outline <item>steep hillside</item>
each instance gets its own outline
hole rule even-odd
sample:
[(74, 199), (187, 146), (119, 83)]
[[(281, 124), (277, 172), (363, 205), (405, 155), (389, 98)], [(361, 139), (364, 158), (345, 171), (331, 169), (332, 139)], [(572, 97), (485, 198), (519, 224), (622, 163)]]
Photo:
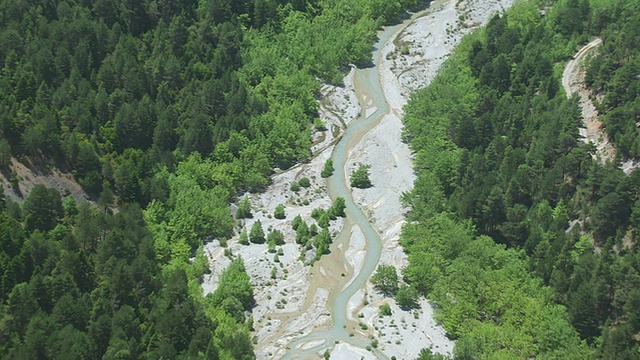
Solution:
[[(594, 355), (605, 358), (637, 358), (639, 324), (637, 281), (639, 272), (637, 253), (640, 171), (626, 175), (614, 164), (601, 164), (592, 158), (594, 149), (578, 140), (582, 119), (577, 96), (567, 100), (559, 79), (566, 62), (593, 37), (603, 37), (602, 55), (594, 58), (587, 73), (587, 83), (597, 63), (604, 63), (614, 46), (606, 38), (636, 39), (632, 28), (638, 11), (636, 2), (569, 0), (556, 2), (536, 1), (521, 2), (501, 17), (495, 17), (484, 31), (466, 39), (430, 87), (413, 95), (406, 109), (405, 136), (415, 154), (418, 177), (414, 191), (404, 198), (413, 207), (401, 241), (408, 253), (410, 263), (403, 274), (417, 290), (428, 295), (440, 307), (437, 315), (451, 335), (458, 339), (454, 354), (459, 358), (492, 357), (590, 358)], [(605, 116), (632, 106), (636, 99), (615, 91), (607, 95), (600, 106)], [(635, 50), (615, 48), (619, 58), (609, 61), (623, 68)], [(602, 66), (597, 84), (624, 77), (602, 73), (613, 66)], [(609, 126), (604, 124), (614, 144), (619, 144)], [(608, 84), (609, 91), (622, 88)]]

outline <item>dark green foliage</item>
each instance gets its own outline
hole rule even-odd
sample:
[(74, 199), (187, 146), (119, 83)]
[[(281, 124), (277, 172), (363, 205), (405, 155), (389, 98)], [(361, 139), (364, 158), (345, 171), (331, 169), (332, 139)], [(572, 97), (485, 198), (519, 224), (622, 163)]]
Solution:
[(332, 206), (329, 208), (328, 213), (331, 215), (338, 217), (345, 217), (346, 215), (344, 211), (346, 207), (346, 203), (344, 198), (342, 197), (337, 197)]
[(274, 229), (275, 230), (270, 230), (267, 236), (267, 241), (276, 245), (282, 245), (285, 243), (284, 238), (284, 236), (282, 232)]
[(302, 177), (298, 182), (298, 184), (302, 187), (308, 188), (310, 186), (310, 182), (309, 178), (306, 177)]
[(320, 216), (324, 213), (325, 213), (325, 210), (321, 208), (314, 208), (311, 213), (311, 217), (316, 220), (318, 220)]
[(237, 259), (232, 261), (230, 265), (225, 269), (221, 275), (218, 287), (215, 292), (210, 295), (210, 300), (214, 305), (219, 306), (230, 299), (236, 299), (240, 305), (240, 311), (250, 311), (255, 303), (253, 295), (253, 288), (243, 263), (241, 259)]
[(301, 220), (301, 221), (295, 229), (296, 233), (296, 243), (300, 245), (305, 245), (307, 242), (311, 237), (307, 223), (303, 220)]
[(26, 199), (23, 207), (26, 225), (29, 230), (37, 230), (45, 231), (52, 230), (57, 222), (64, 214), (62, 203), (59, 193), (55, 189), (49, 188), (39, 184), (34, 187)]
[(640, 44), (637, 40), (640, 36), (639, 18), (640, 7), (638, 3), (618, 1), (599, 13), (592, 13), (592, 21), (597, 21), (599, 26), (599, 33), (604, 43), (600, 48), (597, 55), (591, 60), (587, 69), (586, 80), (590, 88), (596, 93), (604, 95), (603, 99), (598, 105), (599, 112), (609, 137), (624, 157), (640, 158), (640, 132), (636, 125), (640, 108), (640, 81), (637, 77), (637, 70), (640, 65)]
[(327, 178), (331, 176), (332, 175), (334, 171), (333, 160), (330, 158), (325, 161), (325, 163), (323, 169), (321, 173), (321, 177), (323, 178)]
[(398, 290), (398, 277), (396, 269), (393, 265), (380, 265), (374, 274), (371, 278), (371, 281), (375, 288), (386, 296), (391, 296), (395, 295)]
[(300, 186), (298, 182), (297, 181), (293, 181), (290, 186), (290, 190), (296, 192), (300, 190)]
[(9, 143), (6, 139), (2, 138), (4, 139), (0, 139), (0, 169), (4, 170), (8, 169), (11, 162), (11, 158), (12, 154), (11, 151), (11, 147)]
[(380, 311), (380, 315), (383, 316), (389, 316), (393, 313), (392, 312), (390, 305), (386, 303), (385, 303), (381, 305), (380, 305), (379, 309)]
[(304, 222), (301, 216), (300, 215), (296, 215), (292, 221), (292, 227), (294, 231), (297, 231), (298, 227)]
[[(219, 289), (205, 301), (199, 299), (198, 284), (208, 265), (201, 246), (206, 238), (228, 239), (235, 229), (228, 202), (237, 194), (264, 189), (274, 168), (285, 169), (310, 156), (310, 130), (317, 115), (318, 77), (338, 84), (346, 64), (368, 62), (378, 25), (399, 15), (413, 0), (386, 2), (375, 0), (333, 2), (305, 1), (124, 1), (100, 0), (92, 1), (2, 2), (0, 16), (0, 167), (7, 171), (11, 156), (44, 167), (54, 167), (72, 174), (100, 207), (62, 202), (53, 191), (35, 187), (23, 205), (7, 200), (0, 208), (0, 358), (72, 358), (76, 359), (161, 358), (255, 359), (245, 314), (253, 304), (252, 288), (242, 264), (235, 259), (220, 279)], [(10, 183), (16, 190), (20, 181), (17, 170), (10, 169)], [(240, 234), (248, 244), (246, 229)]]
[(318, 234), (318, 226), (315, 224), (311, 224), (309, 227), (309, 232), (312, 237)]
[(274, 215), (273, 213), (274, 218), (279, 219), (285, 219), (286, 217), (285, 209), (284, 205), (280, 204), (276, 206), (276, 207), (274, 210)]
[(330, 223), (330, 218), (329, 214), (325, 211), (323, 211), (319, 216), (317, 220), (318, 226), (324, 229), (326, 229), (329, 227)]
[(416, 289), (412, 287), (407, 285), (403, 285), (397, 289), (397, 291), (395, 295), (395, 299), (398, 305), (404, 310), (409, 310), (418, 307), (418, 299), (419, 295)]
[(372, 184), (369, 178), (369, 173), (370, 165), (360, 164), (358, 168), (351, 173), (350, 183), (352, 187), (361, 188), (361, 189), (368, 188), (372, 186)]
[[(0, 215), (0, 229), (4, 229), (0, 249), (0, 260), (9, 255), (22, 263), (16, 267), (2, 260), (2, 297), (3, 309), (0, 313), (1, 321), (14, 336), (7, 338), (0, 350), (3, 357), (11, 358), (38, 357), (109, 358), (118, 354), (128, 354), (132, 357), (155, 356), (159, 354), (183, 354), (206, 351), (209, 343), (217, 338), (213, 331), (216, 327), (205, 314), (203, 306), (191, 297), (187, 289), (188, 277), (183, 269), (173, 269), (162, 273), (157, 263), (152, 239), (146, 227), (139, 206), (121, 206), (117, 215), (103, 214), (83, 202), (74, 207), (65, 199), (66, 218), (58, 217), (54, 220), (55, 227), (49, 231), (36, 230), (28, 237), (16, 242), (26, 235), (4, 212)], [(240, 299), (243, 313), (245, 304), (250, 308), (253, 296), (242, 293), (247, 288), (240, 275), (234, 275), (233, 297)], [(241, 267), (234, 265), (235, 273), (243, 271)], [(40, 190), (34, 190), (33, 196), (39, 195)], [(253, 354), (249, 346), (246, 354)]]
[(243, 228), (240, 232), (239, 237), (239, 243), (243, 245), (249, 245), (249, 236), (246, 230), (246, 229)]
[(320, 231), (315, 237), (313, 244), (317, 251), (316, 255), (316, 259), (318, 259), (324, 254), (329, 254), (329, 248), (332, 242), (332, 239), (328, 229), (325, 228)]

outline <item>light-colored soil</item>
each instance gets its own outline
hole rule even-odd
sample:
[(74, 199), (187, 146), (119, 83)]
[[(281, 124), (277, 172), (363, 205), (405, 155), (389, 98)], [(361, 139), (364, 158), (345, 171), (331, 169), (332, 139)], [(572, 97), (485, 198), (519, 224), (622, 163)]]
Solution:
[(610, 142), (601, 122), (598, 118), (598, 113), (593, 103), (589, 97), (590, 91), (586, 88), (584, 83), (585, 75), (584, 63), (587, 58), (593, 54), (593, 53), (602, 42), (601, 39), (597, 38), (587, 44), (578, 51), (572, 60), (567, 63), (563, 72), (562, 83), (568, 98), (570, 98), (575, 95), (579, 97), (579, 103), (581, 108), (584, 127), (580, 127), (580, 132), (581, 140), (587, 144), (592, 143), (595, 145), (597, 150), (593, 157), (603, 163), (615, 160), (616, 150)]
[[(584, 82), (586, 73), (584, 66), (587, 59), (592, 56), (602, 42), (601, 38), (596, 38), (581, 48), (566, 65), (563, 72), (562, 83), (566, 93), (569, 98), (575, 95), (579, 97), (579, 102), (582, 113), (584, 127), (580, 128), (580, 133), (582, 141), (586, 143), (593, 143), (596, 147), (594, 158), (603, 163), (615, 161), (616, 153), (616, 149), (610, 141), (605, 130), (602, 125), (602, 121), (599, 120), (597, 110), (590, 97), (591, 93), (586, 87)], [(640, 163), (635, 159), (626, 159), (620, 164), (620, 168), (628, 175), (635, 169), (640, 167)]]
[[(89, 197), (79, 184), (76, 181), (72, 174), (62, 172), (52, 167), (38, 166), (29, 163), (25, 164), (20, 162), (15, 158), (12, 158), (10, 168), (6, 171), (0, 173), (0, 183), (4, 191), (6, 197), (14, 201), (21, 201), (26, 198), (34, 186), (40, 184), (56, 189), (63, 197), (72, 196), (78, 201), (88, 201)], [(17, 189), (13, 187), (9, 181), (9, 177), (13, 170), (19, 176), (19, 183)]]
[[(279, 256), (279, 262), (274, 261), (275, 254), (269, 252), (266, 244), (260, 245), (252, 244), (247, 246), (239, 244), (236, 237), (228, 241), (229, 248), (234, 256), (242, 257), (253, 284), (257, 304), (253, 311), (255, 334), (258, 342), (255, 349), (256, 355), (261, 359), (281, 357), (289, 343), (300, 335), (308, 333), (317, 327), (327, 323), (330, 318), (326, 304), (329, 292), (319, 284), (312, 282), (314, 275), (311, 268), (299, 260), (301, 252), (295, 241), (295, 234), (290, 223), (296, 215), (300, 215), (309, 225), (316, 222), (309, 216), (314, 208), (328, 208), (333, 204), (327, 194), (325, 181), (319, 176), (325, 161), (331, 155), (331, 146), (308, 162), (273, 177), (272, 184), (264, 193), (249, 195), (254, 213), (253, 218), (240, 221), (240, 226), (249, 230), (255, 221), (260, 220), (266, 233), (270, 228), (281, 230), (285, 236), (286, 244), (281, 247), (284, 254)], [(215, 290), (217, 278), (230, 261), (224, 254), (224, 249), (220, 248), (218, 241), (213, 241), (204, 247), (210, 259), (212, 274), (206, 277), (203, 284), (205, 294)], [(311, 181), (311, 187), (294, 192), (289, 189), (291, 182), (307, 176)], [(286, 218), (281, 220), (273, 218), (273, 210), (280, 204), (285, 204)], [(330, 230), (335, 236), (342, 227), (342, 218), (331, 222)], [(348, 272), (348, 267), (337, 264), (331, 277)], [(277, 269), (275, 279), (270, 278), (273, 267)], [(323, 268), (313, 267), (319, 271), (328, 271)]]

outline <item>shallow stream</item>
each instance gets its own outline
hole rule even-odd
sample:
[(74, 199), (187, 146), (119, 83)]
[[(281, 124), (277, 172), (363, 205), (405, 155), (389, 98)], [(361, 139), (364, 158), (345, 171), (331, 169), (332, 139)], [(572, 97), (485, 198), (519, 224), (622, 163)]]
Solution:
[[(329, 304), (332, 322), (331, 327), (318, 329), (294, 341), (283, 359), (301, 359), (314, 358), (338, 342), (345, 342), (363, 349), (370, 345), (371, 340), (357, 333), (349, 332), (348, 328), (353, 327), (348, 318), (348, 302), (359, 289), (363, 287), (377, 266), (382, 248), (380, 235), (372, 226), (367, 217), (353, 199), (346, 172), (349, 151), (370, 131), (375, 127), (391, 109), (385, 97), (378, 70), (382, 55), (380, 51), (388, 41), (393, 41), (396, 35), (409, 24), (417, 15), (397, 25), (386, 27), (378, 33), (378, 40), (374, 47), (373, 56), (374, 67), (357, 70), (355, 76), (355, 88), (362, 110), (360, 118), (351, 122), (333, 151), (332, 156), (335, 172), (328, 180), (330, 198), (344, 197), (346, 201), (347, 220), (335, 243), (347, 243), (354, 226), (359, 226), (366, 239), (366, 252), (361, 268), (345, 289), (343, 281), (336, 281), (334, 287), (330, 289)], [(387, 359), (385, 355), (374, 349), (377, 359)], [(324, 257), (314, 266), (322, 266)]]

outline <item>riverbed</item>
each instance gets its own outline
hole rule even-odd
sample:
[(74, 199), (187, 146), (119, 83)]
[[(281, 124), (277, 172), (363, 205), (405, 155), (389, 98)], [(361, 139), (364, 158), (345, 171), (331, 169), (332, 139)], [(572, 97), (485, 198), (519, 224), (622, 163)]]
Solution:
[[(257, 304), (253, 314), (256, 340), (256, 354), (259, 359), (300, 358), (320, 358), (327, 350), (334, 359), (371, 358), (415, 358), (422, 347), (430, 347), (435, 352), (448, 354), (454, 345), (435, 322), (431, 305), (422, 298), (420, 310), (409, 312), (401, 311), (392, 299), (382, 298), (367, 280), (378, 264), (394, 264), (399, 270), (406, 265), (406, 257), (398, 243), (405, 210), (399, 200), (402, 193), (411, 190), (414, 179), (410, 149), (401, 141), (402, 109), (410, 92), (428, 84), (462, 35), (486, 22), (492, 14), (511, 5), (512, 0), (436, 1), (430, 8), (397, 25), (385, 28), (379, 33), (373, 56), (374, 67), (352, 70), (345, 79), (345, 87), (323, 86), (323, 97), (320, 101), (321, 115), (331, 132), (314, 135), (319, 141), (311, 161), (274, 177), (272, 186), (264, 193), (250, 196), (255, 216), (241, 225), (249, 229), (253, 221), (260, 220), (265, 228), (272, 227), (283, 231), (288, 241), (277, 264), (264, 245), (241, 246), (233, 239), (229, 241), (231, 252), (243, 258), (255, 288)], [(309, 223), (312, 208), (328, 207), (337, 195), (347, 199), (347, 219), (332, 223), (335, 239), (330, 253), (310, 267), (297, 260), (301, 253), (294, 242), (290, 222), (298, 213)], [(358, 163), (370, 164), (373, 187), (364, 191), (347, 187), (348, 176)], [(205, 292), (214, 290), (218, 274), (228, 263), (223, 251), (214, 241), (207, 248), (212, 260), (212, 275), (205, 280)], [(302, 177), (312, 178), (312, 187), (294, 193), (288, 189), (291, 182)], [(335, 174), (326, 181), (319, 176), (324, 161), (330, 157), (334, 160)], [(277, 220), (269, 216), (278, 204), (286, 204), (287, 219)], [(382, 302), (392, 306), (392, 317), (380, 317), (378, 310)], [(269, 274), (272, 268), (277, 268), (276, 278), (270, 278)], [(377, 348), (371, 346), (373, 338), (378, 342)], [(459, 21), (461, 14), (466, 21)]]

